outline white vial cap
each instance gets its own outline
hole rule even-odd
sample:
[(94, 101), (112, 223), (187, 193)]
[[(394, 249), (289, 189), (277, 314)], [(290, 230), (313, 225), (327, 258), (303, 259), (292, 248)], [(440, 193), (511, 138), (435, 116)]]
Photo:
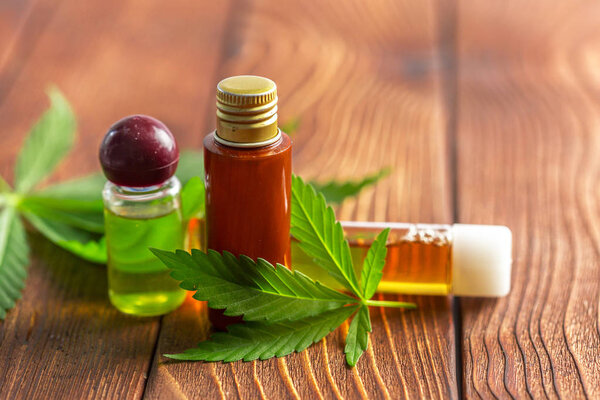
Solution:
[(452, 291), (455, 296), (487, 297), (498, 297), (506, 295), (510, 292), (512, 256), (512, 234), (509, 228), (505, 226), (454, 224), (452, 229), (453, 235), (452, 258)]

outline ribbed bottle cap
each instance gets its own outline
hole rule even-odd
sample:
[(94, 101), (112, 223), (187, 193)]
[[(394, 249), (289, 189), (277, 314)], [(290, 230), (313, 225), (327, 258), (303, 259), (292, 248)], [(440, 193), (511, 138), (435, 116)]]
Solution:
[(508, 294), (510, 290), (511, 280), (512, 250), (512, 234), (509, 228), (505, 226), (454, 224), (452, 231), (453, 238), (452, 255), (452, 290), (454, 295), (459, 296), (488, 297), (499, 297)]
[(243, 75), (226, 78), (217, 85), (216, 101), (217, 111), (217, 136), (228, 142), (246, 144), (263, 143), (278, 136), (277, 117), (277, 88), (275, 83), (270, 79), (258, 76)]

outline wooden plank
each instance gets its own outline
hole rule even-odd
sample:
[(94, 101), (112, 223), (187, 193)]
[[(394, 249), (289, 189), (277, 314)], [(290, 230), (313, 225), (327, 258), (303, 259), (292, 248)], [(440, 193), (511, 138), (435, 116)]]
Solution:
[[(0, 137), (0, 170), (3, 176), (11, 176), (16, 154), (26, 132), (34, 120), (47, 105), (44, 89), (49, 82), (55, 82), (72, 103), (79, 120), (79, 140), (73, 153), (58, 170), (55, 179), (62, 179), (98, 170), (97, 149), (108, 126), (123, 115), (140, 112), (155, 115), (169, 125), (183, 147), (197, 145), (201, 141), (199, 112), (202, 116), (213, 90), (212, 78), (217, 60), (213, 39), (220, 36), (223, 23), (218, 20), (226, 15), (221, 5), (177, 1), (117, 2), (89, 2), (70, 1), (62, 3), (20, 70), (0, 106), (0, 117), (3, 122), (3, 133)], [(120, 314), (108, 304), (105, 267), (89, 265), (59, 250), (44, 240), (38, 238), (23, 299), (0, 325), (0, 359), (4, 360), (0, 373), (0, 398), (140, 398), (144, 390), (159, 327), (159, 318), (137, 319)]]
[(19, 31), (19, 28), (27, 18), (32, 7), (33, 1), (6, 0), (0, 4), (0, 20), (3, 24), (0, 24), (0, 54), (4, 54)]
[(5, 0), (0, 3), (0, 104), (3, 96), (14, 80), (41, 34), (54, 14), (56, 6), (44, 0)]
[(104, 267), (85, 263), (73, 256), (60, 250), (38, 235), (29, 235), (35, 257), (29, 269), (29, 275), (23, 297), (4, 322), (0, 322), (0, 357), (3, 361), (3, 366), (0, 370), (0, 398), (14, 399), (47, 398), (139, 398), (144, 388), (150, 357), (158, 331), (158, 318), (148, 319), (125, 317), (108, 304), (107, 293), (106, 272)]
[(600, 5), (593, 1), (559, 2), (537, 0), (525, 8), (517, 1), (491, 3), (459, 2), (458, 89), (457, 152), (458, 162), (458, 214), (461, 222), (507, 224), (514, 232), (513, 288), (510, 296), (497, 300), (462, 300), (463, 329), (464, 391), (467, 398), (543, 398), (600, 398), (600, 345), (598, 300), (600, 296), (600, 193), (598, 189), (600, 142), (599, 127), (598, 75), (600, 35)]
[[(404, 2), (380, 0), (369, 2), (312, 2), (277, 1), (237, 2), (228, 24), (224, 50), (226, 56), (215, 78), (244, 73), (267, 75), (279, 83), (280, 121), (300, 117), (300, 127), (294, 138), (294, 167), (296, 172), (308, 178), (355, 177), (390, 165), (394, 171), (391, 177), (342, 207), (337, 215), (346, 219), (435, 222), (451, 221), (449, 181), (447, 171), (444, 105), (440, 85), (434, 2)], [(163, 318), (156, 357), (146, 393), (149, 398), (443, 398), (457, 397), (454, 364), (453, 323), (448, 298), (414, 297), (420, 308), (414, 312), (374, 309), (371, 345), (356, 369), (346, 367), (342, 350), (347, 324), (307, 351), (279, 359), (246, 363), (186, 363), (167, 361), (161, 354), (181, 351), (208, 337), (209, 330), (203, 307), (189, 301), (179, 310)], [(206, 119), (212, 125), (214, 108), (211, 103)]]

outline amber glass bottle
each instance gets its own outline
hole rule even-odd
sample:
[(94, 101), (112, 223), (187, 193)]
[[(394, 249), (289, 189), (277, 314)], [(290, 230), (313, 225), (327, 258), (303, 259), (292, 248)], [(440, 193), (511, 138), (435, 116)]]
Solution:
[[(290, 254), (291, 148), (291, 139), (277, 128), (277, 95), (275, 83), (267, 78), (252, 76), (234, 76), (221, 81), (217, 87), (217, 130), (204, 138), (204, 152), (206, 191), (206, 247), (220, 252), (228, 251), (236, 255), (246, 255), (254, 259), (263, 258), (274, 264), (278, 263), (289, 266)], [(209, 309), (209, 316), (215, 328), (224, 329), (227, 325), (241, 319), (224, 316), (221, 311)]]

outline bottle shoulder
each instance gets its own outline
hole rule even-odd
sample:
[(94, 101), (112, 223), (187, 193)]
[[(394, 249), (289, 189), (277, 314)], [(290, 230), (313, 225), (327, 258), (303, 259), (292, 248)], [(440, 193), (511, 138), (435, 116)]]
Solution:
[(205, 153), (221, 156), (236, 158), (254, 158), (268, 157), (289, 152), (291, 152), (292, 146), (292, 141), (290, 137), (282, 131), (281, 134), (281, 139), (274, 143), (266, 146), (254, 148), (246, 148), (232, 147), (224, 145), (214, 139), (215, 132), (213, 131), (205, 137), (203, 142)]

